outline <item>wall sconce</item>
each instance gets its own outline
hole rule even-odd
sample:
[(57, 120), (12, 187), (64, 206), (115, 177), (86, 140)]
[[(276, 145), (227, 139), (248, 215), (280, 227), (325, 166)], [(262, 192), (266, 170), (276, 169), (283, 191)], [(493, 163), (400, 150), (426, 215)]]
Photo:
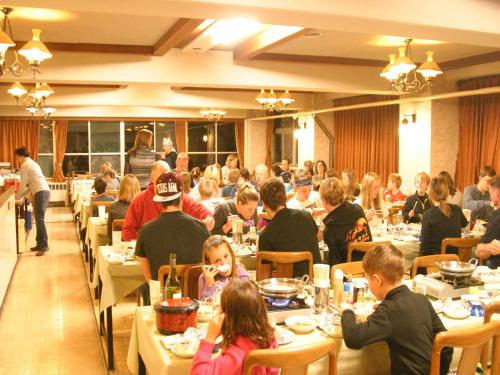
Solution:
[(416, 113), (412, 113), (414, 114), (404, 114), (403, 116), (403, 120), (401, 122), (402, 125), (406, 125), (410, 123), (409, 122), (407, 118), (410, 117), (411, 119), (412, 124), (415, 124), (416, 122)]

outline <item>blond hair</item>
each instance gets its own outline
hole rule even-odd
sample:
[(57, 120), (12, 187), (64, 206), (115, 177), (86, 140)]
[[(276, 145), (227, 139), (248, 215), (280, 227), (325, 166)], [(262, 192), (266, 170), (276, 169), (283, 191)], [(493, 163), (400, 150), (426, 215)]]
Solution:
[(201, 178), (198, 187), (199, 192), (202, 199), (203, 200), (212, 198), (214, 193), (214, 180), (207, 178)]
[(415, 177), (414, 181), (416, 184), (417, 179), (419, 178), (427, 183), (428, 186), (430, 183), (430, 177), (427, 173), (423, 172), (419, 172)]
[(451, 217), (451, 210), (450, 205), (446, 202), (449, 195), (450, 194), (448, 186), (444, 178), (435, 177), (430, 181), (429, 192), (429, 197), (434, 203), (438, 205), (439, 210), (447, 217)]
[(367, 172), (364, 176), (361, 185), (360, 195), (361, 205), (364, 210), (373, 209), (380, 210), (382, 206), (381, 194), (379, 193), (375, 199), (372, 196), (373, 187), (376, 181), (380, 181), (381, 179), (379, 175), (374, 172)]
[(334, 177), (332, 178), (328, 178), (324, 180), (320, 186), (319, 193), (320, 191), (320, 198), (331, 206), (337, 206), (345, 201), (344, 187), (340, 179)]
[(186, 194), (188, 194), (191, 190), (192, 178), (190, 173), (188, 172), (182, 172), (179, 174), (179, 178), (181, 182), (183, 188), (183, 192)]
[(124, 201), (130, 203), (135, 197), (135, 196), (139, 194), (141, 190), (140, 188), (140, 184), (136, 176), (132, 174), (128, 174), (123, 177), (121, 182), (119, 191), (118, 196), (118, 200)]
[(399, 189), (402, 183), (402, 178), (400, 175), (396, 173), (393, 173), (389, 175), (388, 180), (396, 184), (396, 187)]
[(220, 188), (224, 186), (222, 178), (222, 170), (220, 165), (218, 164), (208, 165), (204, 172), (204, 178), (208, 179), (212, 179), (215, 180), (215, 187)]
[(151, 148), (151, 146), (153, 138), (153, 132), (147, 129), (142, 129), (137, 132), (134, 143), (134, 145), (128, 152), (128, 154), (135, 156), (138, 148), (140, 147), (144, 147)]

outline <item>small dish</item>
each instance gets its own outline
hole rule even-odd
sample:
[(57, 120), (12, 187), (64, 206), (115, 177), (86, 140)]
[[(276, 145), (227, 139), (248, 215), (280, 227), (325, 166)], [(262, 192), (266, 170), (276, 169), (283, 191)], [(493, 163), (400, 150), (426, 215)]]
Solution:
[(309, 317), (305, 316), (290, 316), (285, 321), (286, 326), (295, 332), (303, 334), (311, 332), (316, 328), (317, 322), (313, 319)]
[(279, 346), (285, 345), (291, 343), (295, 338), (295, 334), (289, 330), (284, 328), (279, 327), (275, 327), (275, 337), (277, 342)]
[(454, 303), (450, 303), (452, 304), (449, 304), (443, 308), (443, 313), (450, 318), (455, 319), (465, 319), (469, 317), (470, 315), (470, 309), (464, 307), (459, 304)]
[(197, 351), (199, 346), (199, 342), (195, 341), (197, 342), (193, 342), (174, 344), (169, 347), (173, 354), (174, 354), (180, 358), (193, 358)]

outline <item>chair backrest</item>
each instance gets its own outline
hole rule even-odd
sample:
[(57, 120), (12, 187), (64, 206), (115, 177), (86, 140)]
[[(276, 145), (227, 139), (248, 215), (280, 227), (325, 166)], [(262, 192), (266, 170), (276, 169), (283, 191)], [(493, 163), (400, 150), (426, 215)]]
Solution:
[[(493, 338), (493, 345), (494, 347), (492, 360), (492, 364), (498, 369), (500, 362), (500, 321), (493, 321), (480, 326), (475, 326), (470, 328), (447, 331), (443, 331), (436, 335), (433, 346), (431, 360), (431, 375), (440, 375), (440, 362), (441, 352), (444, 347), (459, 347), (463, 349), (458, 368), (458, 374), (474, 374), (479, 361), (483, 345)], [(491, 375), (498, 375), (498, 373), (492, 368)]]
[(112, 223), (112, 231), (118, 231), (122, 229), (124, 221), (126, 220), (122, 219), (114, 219)]
[(459, 261), (459, 257), (454, 254), (439, 254), (435, 255), (422, 256), (417, 257), (413, 260), (410, 273), (410, 278), (414, 278), (417, 273), (418, 268), (426, 268), (428, 273), (436, 272), (438, 270), (435, 266), (435, 262), (448, 261)]
[[(491, 320), (493, 314), (500, 314), (500, 301), (495, 301), (488, 304), (485, 309), (484, 319), (484, 323), (489, 323)], [(486, 370), (489, 356), (489, 342), (484, 344), (483, 349), (481, 355), (481, 363), (484, 370), (485, 368)], [(495, 369), (495, 362), (492, 362), (492, 366), (491, 373), (494, 374), (500, 374), (500, 360), (497, 360)], [(500, 348), (497, 344), (497, 348), (494, 348), (493, 351), (500, 350)], [(494, 357), (494, 352), (493, 354)]]
[(348, 244), (347, 251), (347, 262), (351, 262), (352, 260), (352, 254), (354, 251), (366, 253), (367, 251), (376, 246), (384, 246), (391, 245), (391, 241), (381, 241), (379, 242), (352, 242)]
[[(96, 207), (103, 206), (105, 207), (105, 212), (109, 212), (111, 205), (115, 202), (113, 201), (91, 201), (90, 203), (90, 207)], [(91, 212), (90, 210), (91, 213), (93, 209), (91, 208)]]
[(307, 374), (308, 365), (313, 362), (329, 354), (329, 370), (328, 374), (335, 375), (337, 366), (336, 355), (336, 342), (332, 339), (325, 339), (311, 345), (295, 347), (287, 347), (272, 349), (262, 349), (250, 351), (245, 358), (243, 365), (243, 375), (251, 375), (252, 369), (257, 366), (263, 366), (269, 368), (281, 368), (281, 375), (286, 375), (288, 370), (293, 370), (294, 374), (298, 373)]
[(331, 280), (334, 280), (334, 276), (335, 270), (339, 269), (343, 271), (344, 275), (353, 275), (351, 276), (355, 278), (358, 277), (365, 277), (365, 273), (362, 265), (362, 261), (357, 261), (359, 262), (353, 262), (337, 264), (332, 266), (331, 271)]
[(185, 295), (193, 299), (199, 299), (198, 292), (198, 281), (200, 276), (203, 272), (203, 265), (196, 265), (186, 269), (184, 276), (184, 287), (186, 292)]
[[(186, 270), (190, 268), (200, 264), (177, 264), (176, 269), (178, 278), (181, 285), (182, 293), (183, 296), (187, 296), (188, 292), (185, 287), (186, 285), (185, 280), (185, 276)], [(165, 285), (165, 282), (170, 271), (170, 265), (162, 265), (158, 271), (158, 279), (160, 283), (160, 290), (164, 290), (163, 289)]]
[(271, 277), (272, 265), (264, 264), (262, 262), (270, 262), (276, 265), (276, 277), (293, 277), (293, 265), (303, 261), (308, 261), (308, 274), (310, 278), (313, 277), (313, 257), (311, 252), (307, 251), (288, 252), (284, 251), (259, 251), (256, 254), (257, 267), (256, 265), (256, 279), (259, 281)]
[(113, 197), (117, 197), (119, 193), (119, 190), (107, 190), (106, 189), (105, 194), (115, 196)]
[(443, 239), (441, 247), (441, 253), (446, 254), (447, 247), (455, 247), (459, 249), (458, 255), (461, 261), (468, 262), (471, 258), (472, 248), (478, 245), (480, 238), (476, 237), (467, 237), (465, 238), (447, 238)]

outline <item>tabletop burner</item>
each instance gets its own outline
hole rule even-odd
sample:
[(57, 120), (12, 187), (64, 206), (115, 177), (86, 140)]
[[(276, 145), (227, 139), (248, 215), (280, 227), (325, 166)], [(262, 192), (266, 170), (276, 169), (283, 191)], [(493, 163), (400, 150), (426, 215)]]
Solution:
[(459, 289), (477, 286), (482, 286), (484, 283), (480, 279), (472, 277), (446, 276), (446, 277), (439, 274), (433, 274), (429, 276), (446, 283), (450, 285), (454, 289)]
[(266, 303), (269, 311), (295, 310), (308, 308), (303, 299), (296, 298), (278, 299), (279, 298), (263, 297)]

